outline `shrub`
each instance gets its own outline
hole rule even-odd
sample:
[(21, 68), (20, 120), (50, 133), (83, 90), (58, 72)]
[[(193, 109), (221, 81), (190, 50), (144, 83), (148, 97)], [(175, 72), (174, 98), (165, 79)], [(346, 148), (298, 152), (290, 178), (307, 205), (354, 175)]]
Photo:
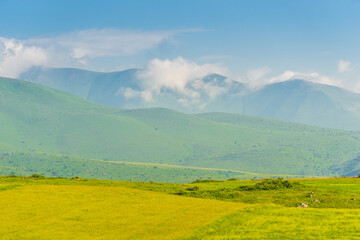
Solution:
[(39, 179), (46, 178), (42, 175), (38, 174), (34, 174), (29, 177), (31, 178), (35, 178)]
[(239, 179), (235, 178), (231, 178), (226, 181), (237, 181)]
[(174, 195), (180, 195), (181, 196), (186, 195), (186, 192), (182, 191), (178, 191), (180, 192), (174, 193)]
[(221, 180), (207, 179), (199, 179), (191, 183), (202, 183), (217, 182), (223, 182)]
[(292, 188), (294, 184), (286, 180), (283, 180), (283, 178), (278, 178), (276, 179), (265, 179), (260, 182), (259, 182), (254, 185), (250, 186), (246, 186), (240, 187), (241, 189), (246, 190), (268, 190), (281, 189), (285, 189)]
[(195, 186), (191, 188), (187, 188), (186, 190), (191, 191), (195, 191), (199, 190), (199, 187), (197, 186)]

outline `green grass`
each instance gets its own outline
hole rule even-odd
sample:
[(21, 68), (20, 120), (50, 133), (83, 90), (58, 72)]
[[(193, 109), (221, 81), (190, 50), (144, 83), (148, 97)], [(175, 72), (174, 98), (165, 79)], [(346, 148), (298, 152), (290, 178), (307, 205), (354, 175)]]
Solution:
[[(126, 162), (114, 161), (107, 161), (95, 159), (86, 159), (72, 158), (65, 156), (50, 155), (45, 153), (26, 153), (11, 153), (0, 156), (0, 175), (18, 175), (29, 176), (33, 174), (41, 174), (48, 177), (68, 177), (79, 176), (83, 178), (91, 178), (113, 180), (136, 181), (148, 181), (165, 182), (180, 183), (191, 182), (200, 179), (219, 179), (224, 180), (232, 178), (240, 179), (259, 178), (269, 177), (271, 175), (264, 175), (246, 172), (217, 169), (191, 167), (162, 164)], [(295, 177), (289, 175), (284, 177)]]
[[(191, 167), (222, 169), (272, 175), (336, 176), (345, 173), (341, 167), (359, 154), (360, 144), (360, 133), (332, 130), (266, 119), (227, 114), (190, 115), (166, 109), (150, 109), (124, 110), (106, 107), (93, 103), (66, 93), (18, 80), (0, 78), (0, 155), (10, 153), (30, 155), (34, 153), (47, 153), (51, 162), (52, 155), (67, 156), (72, 159), (98, 159), (106, 161), (132, 162), (177, 165)], [(124, 178), (107, 177), (101, 172), (94, 171), (83, 176), (89, 177), (113, 179), (128, 179)], [(31, 168), (43, 172), (51, 171), (52, 168), (42, 169), (39, 164), (40, 159), (32, 160), (37, 162)], [(56, 176), (68, 176), (71, 172), (56, 167)], [(25, 160), (18, 161), (27, 165), (18, 165), (19, 174), (29, 167)], [(79, 163), (75, 161), (71, 169), (78, 167)], [(166, 179), (154, 179), (158, 181), (170, 181), (171, 177)], [(15, 166), (5, 164), (2, 169)], [(215, 174), (209, 178), (218, 178), (219, 174)], [(136, 181), (147, 179), (135, 177)], [(207, 174), (198, 177), (208, 178)], [(41, 157), (45, 167), (45, 158)]]
[(295, 240), (302, 239), (306, 240), (311, 239), (317, 240), (322, 239), (360, 239), (359, 210), (339, 209), (307, 209), (287, 208), (276, 206), (257, 206), (238, 211), (220, 220), (197, 231), (192, 237), (186, 238), (187, 240), (204, 239), (275, 239), (293, 239)]
[(48, 184), (44, 182), (40, 185), (25, 184), (5, 191), (0, 191), (0, 239), (69, 239), (74, 238), (83, 239), (174, 239), (187, 236), (197, 229), (210, 223), (217, 219), (242, 207), (238, 204), (209, 200), (190, 198), (183, 198), (154, 192), (131, 189), (119, 186), (113, 187), (109, 186), (71, 185), (51, 184), (50, 180), (45, 180)]
[[(263, 180), (223, 181), (203, 181), (187, 184), (179, 184), (143, 182), (106, 181), (87, 179), (39, 178), (9, 176), (0, 178), (0, 223), (0, 239), (64, 239), (75, 235), (79, 238), (107, 239), (248, 239), (359, 239), (360, 195), (360, 178), (289, 179), (294, 187), (269, 190), (250, 190), (244, 187), (263, 183)], [(310, 203), (308, 208), (296, 208), (302, 202)], [(179, 196), (179, 192), (186, 193)], [(313, 202), (316, 198), (320, 202)]]

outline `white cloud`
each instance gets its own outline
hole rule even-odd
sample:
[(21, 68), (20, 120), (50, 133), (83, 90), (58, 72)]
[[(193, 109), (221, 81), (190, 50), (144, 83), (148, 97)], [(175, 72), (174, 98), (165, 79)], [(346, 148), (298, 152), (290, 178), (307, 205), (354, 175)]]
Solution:
[(352, 77), (343, 77), (339, 75), (337, 77), (331, 76), (323, 75), (317, 72), (301, 72), (293, 71), (289, 70), (285, 71), (279, 75), (266, 79), (265, 84), (279, 82), (296, 79), (301, 79), (309, 81), (316, 83), (331, 85), (347, 89), (351, 91), (360, 92), (360, 82), (359, 73), (355, 64), (352, 69)]
[[(210, 100), (214, 100), (215, 99), (219, 96), (226, 93), (229, 89), (231, 83), (225, 80), (225, 86), (218, 86), (215, 81), (218, 79), (214, 78), (213, 81), (209, 82), (204, 82), (203, 79), (198, 79), (190, 83), (191, 88), (195, 90), (196, 91), (202, 91), (206, 93), (210, 99)], [(198, 92), (196, 96), (195, 94), (195, 98), (198, 97), (200, 97), (200, 95)]]
[(88, 58), (93, 58), (105, 56), (123, 56), (135, 54), (146, 49), (151, 48), (168, 39), (174, 35), (177, 31), (127, 31), (115, 29), (102, 29), (100, 30), (94, 29), (92, 30), (86, 30), (69, 33), (49, 38), (28, 40), (33, 44), (50, 45), (54, 46), (58, 45), (66, 49), (75, 59)]
[(133, 88), (126, 87), (128, 88), (120, 88), (116, 93), (116, 95), (122, 95), (120, 94), (124, 95), (125, 98), (129, 99), (134, 98), (140, 95), (142, 93), (139, 91), (131, 89)]
[(33, 66), (38, 66), (46, 63), (47, 59), (47, 55), (44, 49), (34, 46), (28, 46), (22, 41), (14, 39), (0, 38), (0, 76), (9, 77), (16, 77), (20, 72), (29, 68)]
[(148, 94), (159, 94), (162, 89), (169, 89), (190, 98), (199, 98), (200, 95), (196, 88), (200, 88), (208, 93), (210, 97), (214, 97), (218, 94), (218, 90), (214, 90), (208, 83), (207, 85), (202, 82), (202, 78), (210, 74), (216, 73), (221, 74), (226, 74), (226, 69), (223, 67), (216, 64), (198, 64), (180, 57), (178, 57), (172, 60), (167, 59), (163, 60), (159, 59), (154, 59), (149, 62), (144, 70), (138, 73), (138, 77), (142, 80), (144, 88), (147, 90), (147, 100), (152, 99)]
[(339, 60), (338, 63), (338, 72), (342, 73), (345, 72), (349, 71), (351, 70), (350, 65), (351, 65), (350, 61), (343, 60)]
[(335, 78), (334, 78), (327, 76), (322, 75), (316, 72), (312, 72), (304, 73), (287, 70), (288, 71), (285, 71), (281, 74), (277, 76), (273, 77), (268, 80), (268, 83), (282, 82), (283, 81), (297, 79), (301, 79), (317, 83), (326, 84), (330, 85), (341, 86), (341, 81)]
[(269, 67), (265, 66), (260, 68), (249, 70), (247, 74), (248, 84), (251, 87), (256, 87), (260, 85), (263, 85), (266, 80), (264, 77), (265, 76), (271, 72), (271, 70)]
[(22, 40), (3, 38), (0, 37), (0, 76), (18, 77), (24, 71), (33, 66), (60, 67), (85, 67), (91, 59), (113, 56), (128, 56), (137, 54), (145, 50), (153, 48), (166, 41), (170, 41), (176, 34), (187, 32), (201, 31), (201, 29), (178, 30), (170, 31), (136, 31), (112, 29), (93, 29), (68, 33), (45, 38), (37, 38)]

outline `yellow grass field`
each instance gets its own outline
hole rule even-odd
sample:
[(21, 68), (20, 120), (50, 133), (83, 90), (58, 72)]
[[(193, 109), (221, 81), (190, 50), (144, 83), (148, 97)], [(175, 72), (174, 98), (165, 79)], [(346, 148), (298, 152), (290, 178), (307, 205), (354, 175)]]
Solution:
[(21, 185), (11, 189), (2, 184), (0, 194), (0, 239), (174, 239), (188, 236), (198, 229), (207, 225), (247, 205), (244, 204), (177, 196), (149, 191), (145, 191), (121, 187), (46, 185)]
[(332, 239), (351, 240), (360, 239), (360, 209), (338, 209), (290, 208), (273, 205), (263, 205), (261, 206), (251, 207), (240, 210), (223, 218), (218, 221), (203, 228), (195, 233), (192, 237), (186, 238), (188, 240), (236, 239), (267, 239), (278, 240), (282, 239), (293, 240), (297, 240), (301, 239), (306, 240)]
[[(284, 180), (208, 181), (188, 184), (176, 184), (145, 182), (104, 181), (98, 180), (33, 177), (0, 177), (0, 240), (67, 239), (175, 239), (189, 240), (268, 239), (277, 240), (281, 239), (328, 240), (349, 240), (360, 239), (360, 178), (292, 179), (292, 188), (285, 188), (262, 190), (249, 190), (248, 187), (271, 182), (288, 182)], [(308, 203), (308, 208), (298, 208), (299, 203)]]

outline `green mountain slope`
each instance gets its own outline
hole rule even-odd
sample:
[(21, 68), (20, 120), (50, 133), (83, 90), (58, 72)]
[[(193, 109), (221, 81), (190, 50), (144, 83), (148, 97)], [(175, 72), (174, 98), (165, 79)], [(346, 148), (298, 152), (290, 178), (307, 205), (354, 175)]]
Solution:
[(142, 163), (112, 161), (108, 161), (93, 159), (86, 159), (72, 158), (67, 156), (55, 155), (50, 155), (45, 153), (23, 152), (16, 153), (11, 152), (0, 154), (0, 175), (15, 175), (30, 176), (34, 174), (38, 174), (50, 177), (58, 177), (58, 176), (70, 178), (74, 176), (78, 176), (82, 178), (87, 178), (113, 180), (140, 181), (150, 181), (179, 183), (192, 182), (199, 179), (209, 179), (224, 180), (232, 178), (241, 179), (272, 177), (297, 177), (293, 175), (265, 175), (239, 171), (235, 171), (220, 169), (202, 168), (170, 165), (164, 164)]
[(241, 111), (241, 96), (247, 91), (247, 87), (243, 84), (218, 74), (211, 74), (192, 83), (188, 83), (186, 87), (188, 91), (196, 95), (195, 98), (171, 88), (163, 87), (157, 92), (152, 94), (152, 101), (145, 100), (143, 94), (149, 91), (147, 81), (138, 76), (144, 71), (140, 69), (128, 69), (123, 71), (113, 72), (93, 72), (80, 69), (64, 68), (32, 68), (20, 76), (21, 79), (67, 92), (107, 106), (125, 108), (130, 109), (137, 108), (160, 107), (174, 109), (185, 112), (224, 111), (237, 112)]
[[(269, 174), (320, 175), (331, 175), (339, 173), (330, 166), (351, 160), (358, 155), (360, 147), (360, 133), (325, 129), (265, 119), (251, 118), (240, 115), (232, 115), (244, 121), (235, 123), (230, 121), (220, 121), (199, 115), (190, 115), (166, 109), (149, 109), (123, 110), (105, 107), (66, 93), (18, 80), (0, 78), (0, 142), (8, 145), (0, 145), (0, 150), (4, 153), (9, 151), (1, 147), (9, 145), (17, 151), (56, 154), (73, 158), (87, 158), (111, 161), (155, 163), (223, 169), (227, 169)], [(223, 118), (233, 118), (225, 114)]]
[(55, 68), (54, 69), (50, 68), (42, 69), (44, 68), (31, 68), (30, 70), (22, 74), (21, 79), (25, 79), (31, 82), (56, 89), (62, 90), (81, 97), (83, 98), (87, 98), (90, 89), (93, 83), (101, 74), (96, 72), (88, 71), (80, 69), (66, 68), (59, 69)]
[(124, 71), (104, 73), (75, 69), (62, 68), (56, 69), (46, 68), (42, 69), (34, 68), (23, 74), (20, 78), (29, 81), (65, 91), (98, 103), (108, 106), (118, 107), (130, 109), (134, 108), (161, 107), (173, 109), (188, 113), (219, 112), (237, 113), (271, 118), (323, 127), (355, 131), (360, 131), (360, 94), (337, 87), (323, 84), (319, 84), (299, 79), (291, 80), (269, 84), (259, 89), (251, 90), (241, 83), (217, 74), (213, 74), (189, 83), (185, 87), (186, 91), (180, 92), (163, 85), (157, 92), (152, 93), (152, 101), (146, 101), (143, 94), (149, 93), (149, 86), (139, 77), (140, 69), (129, 69)]

